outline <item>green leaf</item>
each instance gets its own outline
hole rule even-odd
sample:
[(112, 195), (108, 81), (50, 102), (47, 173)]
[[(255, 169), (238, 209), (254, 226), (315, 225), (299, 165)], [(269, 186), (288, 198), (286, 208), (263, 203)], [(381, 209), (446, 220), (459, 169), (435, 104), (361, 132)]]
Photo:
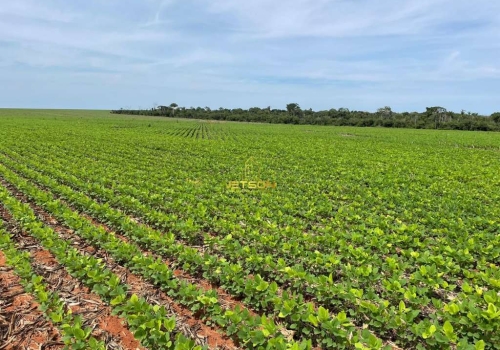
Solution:
[(404, 302), (404, 301), (401, 300), (399, 304), (399, 310), (402, 314), (403, 313), (406, 311), (406, 306)]
[(475, 345), (475, 350), (485, 350), (485, 348), (486, 344), (485, 344), (484, 340), (479, 340)]
[(268, 288), (269, 284), (269, 283), (264, 281), (260, 281), (259, 285), (255, 288), (259, 291), (264, 291)]
[(141, 340), (145, 338), (147, 334), (145, 329), (141, 328), (137, 328), (133, 333), (135, 338), (139, 340)]
[(310, 314), (309, 313), (308, 320), (308, 321), (314, 325), (316, 328), (318, 325), (318, 320), (314, 315)]
[(451, 304), (445, 305), (445, 311), (447, 311), (452, 315), (456, 315), (460, 310), (459, 306), (453, 303), (449, 303)]
[(443, 331), (444, 329), (445, 334), (452, 334), (454, 330), (453, 327), (449, 321), (446, 321), (443, 326)]
[(423, 332), (422, 335), (423, 338), (426, 339), (427, 339), (433, 336), (433, 335), (436, 331), (436, 327), (435, 325), (431, 325), (428, 330)]
[(114, 306), (121, 304), (125, 298), (125, 295), (120, 295), (116, 297), (111, 300), (110, 303), (113, 307)]
[(450, 341), (455, 342), (457, 337), (456, 336), (454, 333), (454, 329), (450, 322), (448, 321), (446, 321), (443, 326), (443, 331), (444, 333)]
[(136, 303), (140, 300), (139, 299), (137, 295), (135, 294), (133, 294), (130, 298), (130, 302), (135, 304)]
[(320, 306), (318, 310), (318, 318), (320, 322), (324, 322), (330, 319), (329, 314), (328, 310), (327, 310), (321, 306)]
[(50, 313), (50, 316), (49, 316), (52, 321), (52, 322), (56, 323), (60, 323), (63, 319), (63, 315), (61, 313), (54, 312)]
[(73, 333), (76, 339), (80, 340), (84, 340), (86, 337), (85, 331), (80, 328), (78, 328), (73, 330)]

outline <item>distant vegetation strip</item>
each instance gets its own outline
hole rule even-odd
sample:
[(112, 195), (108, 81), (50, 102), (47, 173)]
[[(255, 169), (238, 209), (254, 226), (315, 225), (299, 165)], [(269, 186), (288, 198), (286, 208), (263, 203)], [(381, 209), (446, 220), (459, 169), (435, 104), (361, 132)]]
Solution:
[(167, 106), (157, 106), (150, 109), (140, 110), (122, 109), (110, 111), (115, 114), (140, 115), (213, 120), (248, 122), (256, 122), (282, 124), (302, 124), (348, 126), (402, 128), (433, 129), (492, 131), (500, 131), (500, 111), (487, 116), (481, 115), (463, 110), (457, 113), (438, 106), (426, 108), (425, 112), (405, 112), (399, 113), (392, 111), (391, 107), (387, 106), (380, 108), (375, 112), (357, 111), (344, 108), (315, 111), (311, 109), (304, 110), (296, 103), (287, 104), (286, 110), (254, 107), (247, 109), (238, 108), (234, 109), (221, 108), (213, 110), (208, 107), (187, 108), (178, 106), (175, 102)]

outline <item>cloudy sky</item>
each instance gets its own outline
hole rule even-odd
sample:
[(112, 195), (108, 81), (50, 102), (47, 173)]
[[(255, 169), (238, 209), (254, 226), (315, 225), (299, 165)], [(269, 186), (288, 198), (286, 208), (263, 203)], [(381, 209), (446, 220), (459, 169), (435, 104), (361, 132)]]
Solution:
[(494, 0), (155, 0), (0, 0), (0, 107), (61, 108), (145, 108), (175, 102), (182, 106), (237, 107), (262, 107), (285, 108), (285, 103), (296, 102), (303, 108), (324, 109), (345, 107), (352, 109), (373, 111), (387, 104), (397, 111), (419, 111), (437, 105), (456, 111), (464, 110), (488, 114), (500, 110), (500, 1)]

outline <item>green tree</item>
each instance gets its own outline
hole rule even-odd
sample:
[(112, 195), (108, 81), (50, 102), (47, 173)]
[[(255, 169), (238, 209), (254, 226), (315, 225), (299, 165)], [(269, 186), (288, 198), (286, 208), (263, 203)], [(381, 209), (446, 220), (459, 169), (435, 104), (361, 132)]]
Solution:
[(388, 106), (384, 106), (386, 107), (380, 108), (377, 110), (377, 114), (382, 118), (391, 118), (393, 114), (392, 108)]
[(427, 117), (435, 123), (435, 128), (437, 129), (439, 124), (442, 123), (449, 121), (451, 118), (448, 113), (446, 109), (443, 107), (437, 106), (435, 107), (426, 107), (426, 111), (425, 113)]
[(288, 112), (291, 116), (300, 116), (302, 111), (298, 103), (290, 103), (286, 105), (286, 108)]
[(171, 103), (169, 107), (170, 108), (172, 117), (174, 117), (175, 111), (177, 109), (178, 105), (175, 103)]
[(338, 109), (337, 115), (341, 117), (341, 118), (345, 118), (345, 119), (349, 118), (350, 114), (350, 110), (347, 108), (342, 107)]
[(490, 115), (492, 116), (490, 116), (495, 123), (500, 123), (500, 112), (496, 112), (494, 113)]

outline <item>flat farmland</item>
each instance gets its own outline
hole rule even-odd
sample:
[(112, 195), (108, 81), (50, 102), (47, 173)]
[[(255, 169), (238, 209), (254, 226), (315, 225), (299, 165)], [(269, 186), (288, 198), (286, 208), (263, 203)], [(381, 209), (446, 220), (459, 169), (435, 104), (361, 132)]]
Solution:
[(500, 349), (500, 137), (498, 133), (451, 131), (259, 124), (113, 115), (106, 111), (0, 110), (0, 348), (88, 349)]

